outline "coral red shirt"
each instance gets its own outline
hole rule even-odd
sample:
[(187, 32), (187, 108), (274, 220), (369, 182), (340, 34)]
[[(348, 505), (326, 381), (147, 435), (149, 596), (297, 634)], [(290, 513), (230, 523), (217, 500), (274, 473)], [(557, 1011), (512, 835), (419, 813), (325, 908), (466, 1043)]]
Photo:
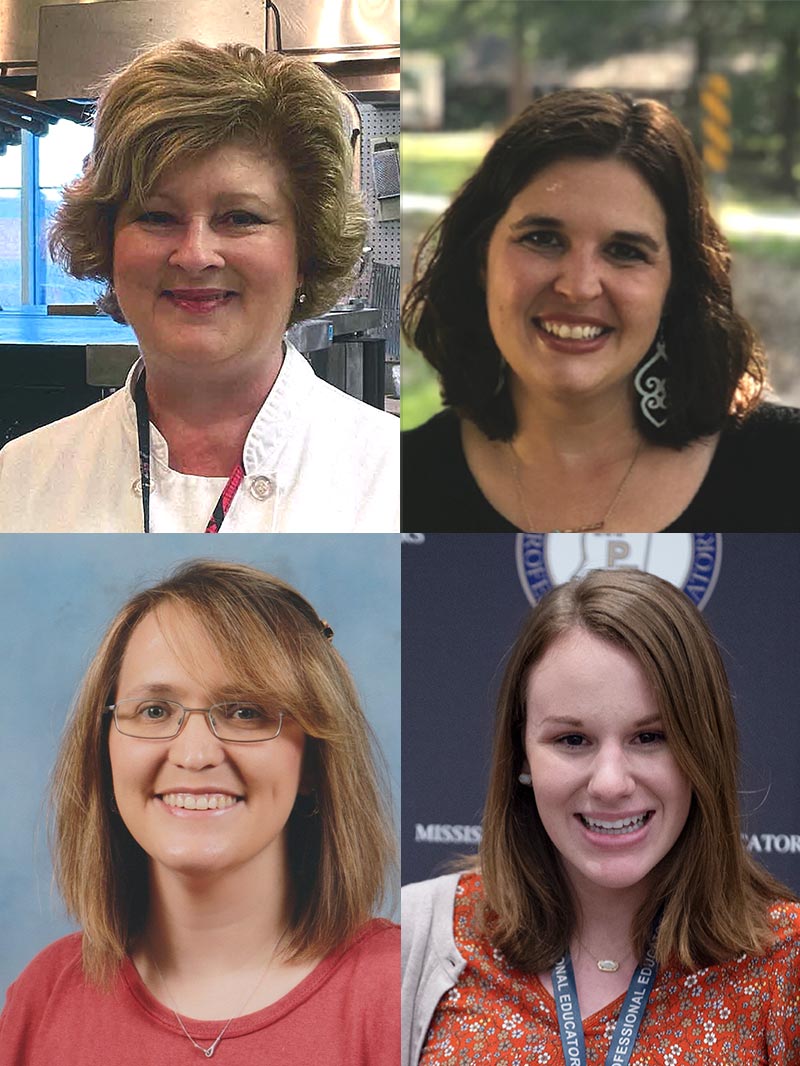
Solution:
[[(761, 957), (743, 956), (730, 962), (691, 972), (675, 969), (659, 970), (631, 1059), (633, 1066), (800, 1066), (800, 904), (779, 901), (770, 911), (776, 941)], [(562, 1066), (564, 1058), (554, 1000), (536, 976), (514, 969), (480, 932), (476, 918), (484, 896), (478, 874), (462, 875), (456, 890), (454, 910), (454, 940), (466, 965), (457, 983), (438, 1002), (419, 1066), (539, 1066)], [(604, 1066), (624, 995), (583, 1020), (588, 1066)]]
[[(0, 1063), (4, 1066), (197, 1066), (205, 1060), (180, 1028), (173, 1013), (150, 994), (130, 960), (126, 960), (113, 988), (107, 994), (86, 983), (81, 968), (81, 934), (73, 934), (55, 942), (40, 953), (10, 987), (0, 1020)], [(332, 953), (289, 993), (267, 1008), (232, 1021), (214, 1054), (213, 1063), (228, 1066), (398, 1066), (400, 1058), (399, 1015), (399, 928), (378, 918), (367, 924), (348, 948)], [(213, 1043), (226, 1021), (193, 1021), (183, 1018), (192, 1037), (205, 1047)]]

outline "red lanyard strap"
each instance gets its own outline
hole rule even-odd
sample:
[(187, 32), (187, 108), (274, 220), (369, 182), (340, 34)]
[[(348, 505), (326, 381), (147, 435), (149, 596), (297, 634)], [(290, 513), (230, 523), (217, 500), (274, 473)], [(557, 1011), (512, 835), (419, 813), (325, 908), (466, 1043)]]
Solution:
[[(136, 416), (142, 499), (143, 527), (145, 533), (150, 533), (150, 506), (151, 484), (150, 439), (149, 410), (145, 386), (145, 373), (143, 369), (134, 389), (134, 400)], [(217, 533), (222, 525), (245, 474), (242, 464), (237, 463), (226, 484), (214, 508), (205, 530), (206, 533)]]
[(221, 494), (206, 528), (205, 533), (218, 533), (221, 526), (239, 487), (245, 475), (244, 470), (241, 464), (237, 464), (230, 476)]

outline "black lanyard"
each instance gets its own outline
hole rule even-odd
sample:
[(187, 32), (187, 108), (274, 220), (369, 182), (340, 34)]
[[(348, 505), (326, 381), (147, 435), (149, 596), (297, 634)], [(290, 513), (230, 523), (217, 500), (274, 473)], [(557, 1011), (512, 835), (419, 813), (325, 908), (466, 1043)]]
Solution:
[[(648, 950), (644, 962), (638, 966), (633, 976), (613, 1034), (611, 1046), (606, 1059), (606, 1066), (625, 1066), (629, 1063), (648, 1000), (656, 979), (657, 965), (652, 945)], [(584, 1036), (576, 985), (570, 956), (568, 952), (556, 964), (551, 973), (565, 1063), (569, 1066), (586, 1066), (587, 1059)]]
[[(150, 497), (151, 491), (149, 411), (145, 386), (145, 370), (143, 369), (134, 388), (134, 399), (136, 415), (142, 498), (143, 526), (145, 534), (150, 532)], [(238, 463), (231, 474), (214, 508), (205, 530), (206, 533), (217, 533), (222, 524), (245, 474), (242, 464)]]

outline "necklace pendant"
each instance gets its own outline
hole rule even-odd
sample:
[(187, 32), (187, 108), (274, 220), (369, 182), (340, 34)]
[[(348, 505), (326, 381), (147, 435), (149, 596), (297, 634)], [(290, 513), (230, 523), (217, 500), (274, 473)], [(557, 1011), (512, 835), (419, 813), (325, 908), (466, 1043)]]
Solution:
[(558, 530), (554, 530), (555, 533), (568, 533), (573, 534), (577, 533), (592, 532), (602, 530), (604, 524), (602, 520), (601, 522), (589, 525), (581, 526), (570, 529)]
[(607, 959), (597, 960), (597, 967), (601, 972), (614, 973), (618, 971), (620, 967), (619, 963), (613, 960)]

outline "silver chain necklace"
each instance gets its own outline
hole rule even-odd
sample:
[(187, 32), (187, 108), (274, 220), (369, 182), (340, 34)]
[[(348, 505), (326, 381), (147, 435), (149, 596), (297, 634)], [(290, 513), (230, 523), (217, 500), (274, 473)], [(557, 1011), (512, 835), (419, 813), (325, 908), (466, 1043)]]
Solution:
[(165, 979), (154, 957), (151, 960), (158, 974), (167, 996), (170, 1002), (172, 1011), (182, 1031), (192, 1044), (196, 1048), (207, 1058), (212, 1057), (224, 1035), (234, 1019), (241, 1016), (244, 1012), (245, 1008), (257, 991), (272, 964), (279, 944), (285, 934), (285, 928), (276, 941), (271, 952), (266, 965), (260, 974), (257, 982), (245, 999), (236, 1013), (229, 1018), (211, 1045), (206, 1048), (196, 1042), (188, 1031), (177, 1009), (177, 1005), (168, 987)]

